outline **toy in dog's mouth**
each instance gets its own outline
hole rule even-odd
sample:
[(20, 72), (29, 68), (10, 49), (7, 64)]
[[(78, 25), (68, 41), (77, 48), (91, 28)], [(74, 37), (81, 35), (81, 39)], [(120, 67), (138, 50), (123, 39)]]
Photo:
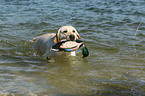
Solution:
[(52, 50), (57, 52), (60, 51), (70, 52), (78, 50), (80, 48), (82, 48), (82, 51), (83, 57), (87, 57), (89, 54), (89, 52), (86, 46), (84, 46), (84, 42), (83, 41), (78, 39), (79, 40), (72, 41), (68, 40), (70, 41), (63, 39), (65, 40), (62, 40), (54, 45), (52, 48)]
[(59, 47), (65, 49), (70, 49), (75, 48), (81, 45), (82, 44), (84, 43), (80, 43), (73, 41), (68, 41), (64, 43), (61, 43), (63, 44)]
[(55, 44), (52, 48), (53, 51), (65, 51), (69, 52), (77, 50), (83, 46), (84, 45), (83, 41), (79, 40), (74, 41), (62, 40), (61, 41)]

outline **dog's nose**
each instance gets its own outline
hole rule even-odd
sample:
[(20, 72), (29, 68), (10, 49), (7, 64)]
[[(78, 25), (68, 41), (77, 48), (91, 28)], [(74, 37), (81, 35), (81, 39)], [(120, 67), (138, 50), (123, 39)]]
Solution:
[(74, 41), (75, 40), (75, 36), (71, 34), (69, 37), (71, 41)]

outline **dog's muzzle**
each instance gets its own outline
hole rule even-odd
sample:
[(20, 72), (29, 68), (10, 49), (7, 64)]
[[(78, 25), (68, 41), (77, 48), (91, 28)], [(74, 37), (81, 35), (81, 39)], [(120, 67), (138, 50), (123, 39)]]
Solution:
[(71, 34), (69, 37), (70, 40), (73, 41), (75, 40), (75, 36)]

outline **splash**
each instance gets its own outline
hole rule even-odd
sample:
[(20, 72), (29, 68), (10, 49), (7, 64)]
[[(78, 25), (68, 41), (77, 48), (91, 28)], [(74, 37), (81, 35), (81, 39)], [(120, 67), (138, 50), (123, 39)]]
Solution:
[[(133, 39), (134, 40), (136, 40), (136, 36), (138, 32), (139, 28), (140, 27), (142, 23), (140, 23), (137, 28), (135, 33)], [(135, 46), (135, 41), (133, 43), (134, 53), (135, 51), (135, 56), (137, 56), (137, 53), (136, 55), (137, 51), (137, 50)]]

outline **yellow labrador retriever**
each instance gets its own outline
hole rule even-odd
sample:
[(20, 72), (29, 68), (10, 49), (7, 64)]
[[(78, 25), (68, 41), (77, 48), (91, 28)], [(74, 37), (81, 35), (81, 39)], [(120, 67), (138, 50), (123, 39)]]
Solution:
[(71, 52), (51, 52), (51, 55), (50, 53), (51, 47), (58, 42), (63, 39), (74, 41), (78, 39), (82, 39), (75, 28), (71, 26), (64, 26), (60, 28), (57, 33), (50, 33), (35, 37), (32, 41), (33, 43), (34, 41), (33, 48), (37, 49), (37, 51), (40, 51), (46, 59), (50, 59), (48, 57), (53, 54), (56, 55), (68, 55), (75, 56), (75, 51)]

